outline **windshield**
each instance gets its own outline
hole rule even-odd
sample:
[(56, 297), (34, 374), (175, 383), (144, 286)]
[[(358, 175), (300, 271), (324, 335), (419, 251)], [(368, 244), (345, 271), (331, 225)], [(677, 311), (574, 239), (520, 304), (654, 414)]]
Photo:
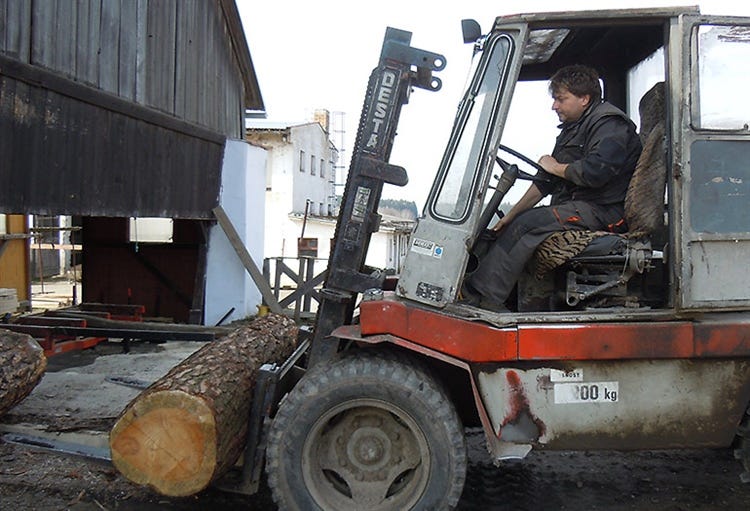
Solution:
[(479, 175), (477, 169), (482, 157), (488, 150), (487, 146), (488, 137), (497, 115), (501, 86), (507, 73), (508, 58), (512, 47), (512, 40), (506, 35), (501, 34), (489, 40), (483, 57), (480, 61), (475, 76), (460, 105), (459, 112), (446, 153), (441, 164), (438, 180), (431, 195), (430, 210), (433, 216), (449, 221), (460, 222), (466, 219)]

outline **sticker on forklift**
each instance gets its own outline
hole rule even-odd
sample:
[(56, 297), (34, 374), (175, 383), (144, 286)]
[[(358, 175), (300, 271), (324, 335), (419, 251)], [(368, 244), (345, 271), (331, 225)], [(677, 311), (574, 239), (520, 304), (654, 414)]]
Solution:
[(554, 404), (600, 403), (608, 403), (617, 402), (619, 398), (619, 382), (584, 382), (580, 383), (556, 383), (554, 386)]
[(354, 202), (351, 217), (360, 221), (364, 220), (367, 211), (367, 207), (369, 200), (371, 189), (361, 186), (357, 188)]
[(550, 381), (554, 383), (561, 382), (579, 382), (583, 381), (583, 373), (582, 369), (574, 369), (566, 370), (550, 369)]
[(431, 241), (426, 240), (417, 238), (413, 238), (411, 245), (411, 251), (418, 253), (418, 254), (430, 256), (440, 259), (443, 254), (443, 247)]

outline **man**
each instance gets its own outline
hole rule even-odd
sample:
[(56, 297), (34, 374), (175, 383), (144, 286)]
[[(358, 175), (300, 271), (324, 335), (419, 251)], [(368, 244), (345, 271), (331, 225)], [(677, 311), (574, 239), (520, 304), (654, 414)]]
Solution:
[[(507, 311), (504, 304), (528, 261), (539, 244), (554, 232), (566, 230), (609, 230), (623, 233), (626, 229), (623, 218), (624, 198), (641, 150), (641, 145), (634, 123), (620, 110), (603, 100), (597, 71), (585, 66), (573, 65), (559, 69), (551, 78), (549, 88), (553, 101), (552, 108), (558, 115), (561, 130), (552, 153), (541, 157), (539, 163), (551, 177), (549, 182), (534, 182), (515, 206), (491, 228), (499, 234), (475, 271), (464, 281), (462, 302), (500, 312)], [(543, 197), (551, 194), (550, 206), (534, 207)]]

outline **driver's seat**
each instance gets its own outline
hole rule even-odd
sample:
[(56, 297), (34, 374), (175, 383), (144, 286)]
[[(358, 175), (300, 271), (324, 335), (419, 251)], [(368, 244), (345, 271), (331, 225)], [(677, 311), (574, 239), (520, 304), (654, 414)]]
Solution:
[[(651, 236), (663, 227), (664, 217), (664, 197), (666, 174), (664, 82), (659, 82), (644, 94), (639, 104), (641, 123), (640, 135), (643, 149), (630, 182), (625, 199), (624, 214), (629, 231), (623, 235), (604, 232), (580, 231), (565, 231), (552, 234), (538, 247), (528, 267), (537, 280), (542, 280), (547, 273), (564, 265), (567, 270), (565, 282), (565, 301), (568, 306), (576, 306), (595, 296), (616, 291), (622, 295), (627, 282), (635, 275), (644, 272), (651, 264), (652, 259), (661, 255), (651, 249)], [(523, 308), (523, 298), (519, 296), (519, 307)]]

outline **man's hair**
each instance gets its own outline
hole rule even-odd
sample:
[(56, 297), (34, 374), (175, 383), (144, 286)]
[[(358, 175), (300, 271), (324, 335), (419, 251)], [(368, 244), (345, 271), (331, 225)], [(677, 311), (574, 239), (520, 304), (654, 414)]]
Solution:
[(598, 74), (596, 70), (590, 67), (582, 65), (570, 65), (559, 69), (551, 78), (549, 84), (549, 91), (553, 96), (564, 88), (577, 97), (590, 96), (592, 102), (596, 101), (602, 98), (602, 92)]

